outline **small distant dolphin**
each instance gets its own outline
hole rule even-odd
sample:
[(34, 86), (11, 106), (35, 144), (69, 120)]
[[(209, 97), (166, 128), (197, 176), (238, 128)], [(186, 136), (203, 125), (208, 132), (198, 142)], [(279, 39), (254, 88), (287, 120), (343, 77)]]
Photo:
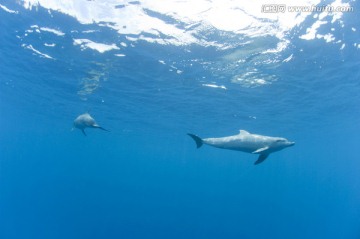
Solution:
[(73, 127), (74, 125), (73, 129), (76, 128), (80, 129), (85, 136), (86, 136), (85, 130), (83, 129), (88, 128), (97, 128), (109, 132), (109, 130), (107, 130), (97, 124), (95, 120), (93, 119), (89, 113), (85, 113), (80, 115), (74, 120)]
[(269, 155), (269, 154), (283, 149), (287, 147), (293, 146), (296, 142), (291, 142), (284, 138), (267, 136), (252, 134), (244, 130), (240, 130), (240, 133), (236, 135), (218, 138), (207, 138), (203, 139), (193, 134), (187, 134), (194, 139), (198, 149), (204, 144), (219, 148), (234, 150), (256, 154), (260, 154), (257, 160), (254, 164), (256, 165), (262, 163)]

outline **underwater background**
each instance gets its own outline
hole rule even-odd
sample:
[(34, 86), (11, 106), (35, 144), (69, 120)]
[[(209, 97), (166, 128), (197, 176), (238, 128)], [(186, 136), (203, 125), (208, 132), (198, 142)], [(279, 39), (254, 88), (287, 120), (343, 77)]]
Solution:
[[(112, 1), (0, 0), (0, 239), (55, 238), (324, 238), (360, 239), (360, 160), (359, 156), (360, 128), (360, 5), (358, 1), (298, 1), (297, 6), (342, 6), (339, 12), (319, 11), (277, 12), (264, 1), (245, 3), (241, 1)], [(283, 137), (296, 142), (295, 146), (270, 155), (264, 163), (255, 166), (256, 155), (204, 146), (198, 150), (187, 132), (204, 137), (219, 137), (237, 134), (240, 128), (258, 134)], [(86, 137), (78, 130), (71, 131), (74, 118), (88, 111), (99, 124), (112, 132), (88, 129)]]

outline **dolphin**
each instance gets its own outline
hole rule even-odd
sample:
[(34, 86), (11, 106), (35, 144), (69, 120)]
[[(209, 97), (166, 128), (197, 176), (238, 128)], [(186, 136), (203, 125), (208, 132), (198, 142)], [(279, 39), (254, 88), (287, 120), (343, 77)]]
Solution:
[(245, 130), (240, 130), (239, 134), (231, 136), (216, 138), (205, 138), (203, 139), (196, 135), (192, 134), (188, 134), (195, 142), (198, 149), (204, 144), (219, 148), (240, 151), (255, 154), (259, 154), (258, 160), (254, 162), (255, 165), (262, 163), (269, 155), (269, 154), (283, 149), (294, 145), (295, 143), (288, 140), (284, 138), (278, 137), (274, 137), (252, 134)]
[(109, 130), (107, 130), (97, 124), (95, 120), (91, 116), (89, 113), (85, 113), (80, 115), (74, 120), (73, 126), (73, 130), (75, 128), (79, 128), (86, 137), (85, 128), (97, 128), (109, 132)]

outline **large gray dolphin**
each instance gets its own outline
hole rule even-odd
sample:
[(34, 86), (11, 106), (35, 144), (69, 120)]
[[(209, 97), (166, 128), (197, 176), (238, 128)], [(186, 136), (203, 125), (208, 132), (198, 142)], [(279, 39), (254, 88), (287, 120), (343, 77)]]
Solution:
[(109, 130), (107, 130), (97, 124), (95, 120), (91, 116), (89, 113), (85, 113), (80, 115), (74, 120), (73, 127), (74, 125), (73, 129), (76, 128), (80, 129), (85, 136), (86, 136), (85, 130), (83, 129), (88, 128), (97, 128), (109, 132)]
[(194, 139), (198, 149), (204, 144), (219, 148), (234, 150), (255, 154), (260, 154), (257, 160), (254, 164), (258, 164), (264, 161), (269, 155), (269, 154), (283, 149), (287, 147), (293, 146), (296, 142), (291, 142), (284, 138), (278, 137), (274, 137), (252, 134), (244, 130), (240, 130), (239, 134), (231, 136), (216, 138), (207, 138), (203, 139), (193, 134), (187, 134)]

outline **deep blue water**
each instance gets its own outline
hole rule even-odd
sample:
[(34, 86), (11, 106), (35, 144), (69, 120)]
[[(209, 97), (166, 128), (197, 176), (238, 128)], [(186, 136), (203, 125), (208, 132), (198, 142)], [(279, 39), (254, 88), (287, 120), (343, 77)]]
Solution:
[[(343, 15), (344, 26), (333, 33), (347, 46), (340, 50), (341, 44), (327, 43), (322, 39), (306, 40), (298, 38), (310, 24), (308, 19), (292, 31), (291, 44), (277, 55), (279, 62), (270, 66), (258, 64), (261, 59), (256, 52), (249, 55), (246, 61), (236, 66), (223, 58), (242, 49), (241, 46), (225, 50), (219, 50), (212, 47), (164, 45), (139, 41), (121, 51), (126, 57), (116, 57), (112, 51), (102, 53), (89, 49), (82, 50), (73, 44), (74, 30), (98, 29), (90, 38), (96, 42), (127, 42), (125, 37), (108, 28), (80, 23), (70, 16), (55, 12), (51, 18), (45, 9), (27, 10), (18, 4), (10, 1), (1, 1), (2, 5), (20, 12), (16, 15), (0, 9), (0, 231), (0, 239), (81, 238), (337, 238), (360, 239), (360, 160), (358, 153), (360, 138), (360, 48), (353, 45), (360, 44), (358, 2), (351, 2), (356, 12)], [(204, 137), (218, 137), (236, 134), (240, 128), (254, 133), (285, 137), (296, 142), (295, 146), (273, 154), (262, 164), (254, 166), (255, 155), (218, 149), (206, 146), (196, 150), (194, 141), (185, 134), (194, 133)], [(231, 82), (232, 76), (250, 65), (256, 65), (261, 73), (277, 77), (272, 83), (257, 87), (249, 87)], [(73, 121), (76, 116), (89, 110), (99, 124), (112, 132), (89, 129), (85, 138), (79, 130), (71, 131)], [(47, 32), (22, 37), (32, 24), (60, 29), (67, 35), (60, 37)], [(23, 45), (29, 45), (54, 59), (42, 57)], [(56, 48), (44, 47), (43, 42), (56, 42)], [(215, 83), (227, 89), (202, 86)], [(282, 61), (291, 55), (291, 61)]]

